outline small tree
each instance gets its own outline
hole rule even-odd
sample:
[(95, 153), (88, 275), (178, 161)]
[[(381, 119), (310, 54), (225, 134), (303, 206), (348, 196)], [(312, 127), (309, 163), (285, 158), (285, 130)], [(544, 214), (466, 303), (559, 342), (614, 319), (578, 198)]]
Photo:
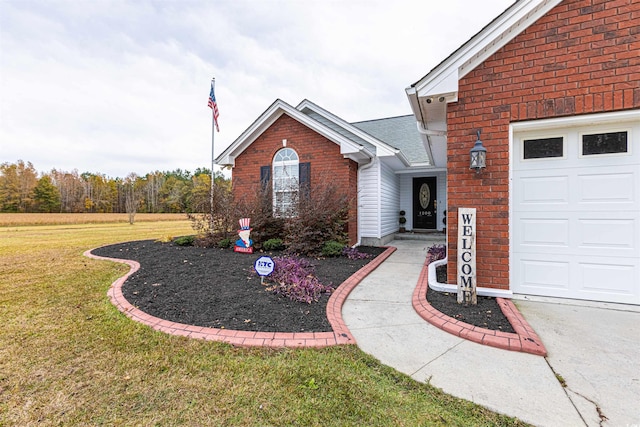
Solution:
[[(229, 180), (225, 179), (222, 175), (216, 175), (213, 188), (213, 198), (210, 197), (211, 186), (210, 185), (210, 176), (202, 174), (198, 176), (201, 181), (199, 186), (198, 199), (191, 202), (197, 207), (198, 213), (194, 213), (188, 214), (188, 218), (192, 221), (192, 228), (200, 235), (196, 244), (209, 247), (216, 246), (222, 241), (231, 238), (237, 228), (237, 221), (239, 217), (237, 213), (237, 207), (234, 202)], [(209, 206), (213, 199), (213, 209)], [(204, 190), (206, 186), (206, 193)]]
[(125, 179), (123, 183), (123, 188), (125, 196), (125, 208), (128, 215), (130, 225), (133, 225), (136, 212), (140, 203), (140, 193), (136, 187), (137, 175), (134, 173), (130, 173)]
[(45, 175), (39, 179), (34, 191), (34, 199), (38, 208), (38, 211), (45, 213), (59, 212), (61, 204), (60, 199), (60, 194), (56, 186), (52, 183), (51, 178), (47, 175)]

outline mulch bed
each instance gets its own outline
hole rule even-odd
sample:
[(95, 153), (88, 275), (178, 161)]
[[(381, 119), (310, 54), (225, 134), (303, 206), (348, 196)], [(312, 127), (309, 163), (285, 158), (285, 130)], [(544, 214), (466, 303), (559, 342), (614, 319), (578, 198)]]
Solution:
[[(175, 322), (199, 326), (261, 332), (328, 332), (332, 331), (326, 315), (326, 307), (330, 294), (322, 294), (319, 301), (309, 304), (297, 302), (268, 292), (253, 268), (256, 259), (262, 255), (281, 256), (279, 252), (247, 254), (237, 253), (230, 249), (219, 249), (184, 246), (147, 240), (130, 242), (93, 249), (92, 254), (107, 257), (134, 260), (140, 262), (140, 269), (126, 280), (122, 289), (124, 296), (132, 305), (153, 316)], [(439, 311), (463, 322), (488, 329), (513, 332), (511, 325), (502, 312), (494, 298), (479, 296), (477, 306), (458, 304), (456, 295), (429, 290), (427, 294), (427, 301)], [(370, 258), (362, 260), (350, 260), (344, 257), (311, 259), (320, 282), (336, 287), (382, 252), (385, 248), (359, 247), (359, 251), (371, 254)], [(446, 270), (438, 268), (439, 282), (446, 282)]]
[[(122, 289), (124, 296), (132, 305), (153, 316), (175, 322), (199, 326), (261, 332), (328, 332), (333, 331), (326, 317), (326, 306), (330, 295), (322, 294), (318, 302), (309, 304), (292, 301), (285, 297), (268, 292), (253, 268), (256, 259), (264, 255), (281, 257), (282, 253), (266, 253), (244, 254), (234, 252), (230, 249), (204, 248), (163, 243), (148, 240), (123, 243), (94, 249), (93, 254), (106, 257), (134, 260), (140, 262), (140, 269), (126, 280)], [(384, 248), (360, 247), (359, 251), (373, 255), (364, 260), (353, 260), (343, 257), (310, 260), (321, 283), (336, 287), (382, 252)]]
[[(429, 289), (426, 297), (428, 302), (438, 311), (458, 320), (472, 325), (488, 329), (511, 333), (515, 333), (510, 323), (502, 312), (495, 299), (491, 297), (477, 296), (477, 305), (464, 304), (457, 304), (457, 293), (451, 293), (439, 292)], [(438, 282), (446, 283), (446, 266), (439, 266), (436, 270)]]

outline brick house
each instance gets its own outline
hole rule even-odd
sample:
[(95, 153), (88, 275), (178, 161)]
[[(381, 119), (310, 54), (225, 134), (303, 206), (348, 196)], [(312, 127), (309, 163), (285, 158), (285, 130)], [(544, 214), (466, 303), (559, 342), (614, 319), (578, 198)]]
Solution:
[[(438, 152), (431, 149), (416, 128), (415, 118), (410, 115), (353, 123), (349, 123), (307, 100), (294, 107), (281, 100), (277, 100), (215, 160), (217, 164), (232, 167), (232, 179), (235, 197), (251, 197), (260, 182), (270, 182), (274, 192), (274, 212), (286, 204), (286, 185), (282, 185), (282, 179), (294, 182), (294, 186), (309, 184), (311, 190), (325, 180), (331, 180), (351, 200), (348, 229), (350, 243), (376, 245), (388, 243), (399, 228), (399, 211), (406, 210), (406, 228), (410, 230), (442, 230), (446, 202), (444, 162), (444, 149)], [(415, 208), (414, 188), (417, 184), (423, 191), (423, 207)]]
[[(399, 228), (398, 211), (405, 210), (408, 231), (447, 230), (449, 285), (430, 280), (430, 287), (452, 291), (456, 284), (457, 218), (458, 208), (477, 208), (477, 281), (480, 294), (507, 297), (524, 294), (640, 305), (640, 0), (519, 0), (417, 82), (405, 89), (413, 115), (349, 123), (307, 100), (294, 107), (278, 99), (215, 160), (217, 164), (231, 166), (235, 195), (247, 194), (253, 186), (270, 178), (275, 192), (277, 184), (273, 178), (283, 170), (293, 171), (293, 181), (313, 184), (331, 178), (351, 198), (349, 237), (351, 244), (386, 244)], [(487, 152), (486, 169), (478, 174), (469, 168), (469, 152), (477, 138), (478, 129)], [(274, 209), (286, 201), (286, 194), (274, 201)]]
[[(448, 283), (456, 283), (457, 208), (477, 208), (477, 282), (485, 294), (508, 296), (513, 293), (640, 305), (640, 0), (519, 0), (416, 83), (406, 89), (414, 115), (430, 144), (446, 146), (448, 217)], [(469, 152), (477, 138), (477, 129), (487, 153), (486, 169), (479, 174), (469, 169)], [(433, 283), (446, 290), (452, 285)]]

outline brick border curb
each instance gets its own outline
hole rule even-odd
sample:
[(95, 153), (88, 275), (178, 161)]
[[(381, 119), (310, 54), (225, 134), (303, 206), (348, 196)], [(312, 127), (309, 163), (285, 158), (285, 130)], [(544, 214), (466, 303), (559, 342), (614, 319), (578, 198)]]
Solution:
[(424, 320), (441, 329), (452, 334), (477, 343), (507, 350), (522, 352), (543, 356), (547, 356), (547, 351), (539, 337), (520, 313), (511, 300), (503, 298), (495, 298), (505, 316), (510, 322), (516, 333), (509, 333), (491, 330), (471, 325), (448, 316), (435, 309), (426, 299), (428, 288), (428, 267), (431, 261), (430, 256), (427, 256), (412, 298), (412, 304), (415, 310)]
[(107, 293), (112, 304), (120, 311), (133, 320), (146, 325), (155, 330), (174, 335), (206, 340), (222, 342), (237, 346), (249, 347), (254, 346), (280, 348), (315, 348), (345, 344), (355, 344), (355, 340), (346, 325), (342, 317), (342, 307), (346, 299), (353, 289), (395, 251), (396, 247), (386, 247), (385, 251), (342, 283), (333, 293), (329, 299), (326, 310), (327, 316), (334, 332), (315, 332), (297, 333), (241, 331), (197, 326), (168, 321), (148, 314), (137, 308), (127, 301), (122, 292), (122, 286), (128, 277), (140, 269), (140, 263), (132, 260), (118, 259), (98, 256), (91, 253), (94, 249), (86, 250), (83, 255), (89, 258), (122, 263), (130, 267), (130, 271), (112, 283)]

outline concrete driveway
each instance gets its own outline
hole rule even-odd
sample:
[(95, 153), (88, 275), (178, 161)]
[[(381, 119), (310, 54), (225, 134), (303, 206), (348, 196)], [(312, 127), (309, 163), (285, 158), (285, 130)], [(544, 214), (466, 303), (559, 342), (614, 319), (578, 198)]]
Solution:
[(550, 367), (566, 384), (565, 390), (569, 398), (589, 426), (640, 426), (640, 307), (610, 304), (599, 305), (573, 301), (552, 300), (539, 301), (516, 300), (515, 304), (541, 338), (548, 352), (547, 361)]
[(419, 381), (429, 383), (449, 394), (469, 400), (494, 410), (540, 426), (640, 426), (640, 307), (612, 306), (589, 307), (584, 303), (564, 304), (548, 301), (516, 300), (516, 306), (540, 337), (548, 352), (546, 357), (488, 347), (450, 334), (424, 321), (413, 309), (411, 298), (425, 260), (427, 248), (434, 243), (407, 241), (393, 241), (389, 245), (399, 248), (351, 292), (342, 309), (344, 321), (361, 349), (387, 364)]

